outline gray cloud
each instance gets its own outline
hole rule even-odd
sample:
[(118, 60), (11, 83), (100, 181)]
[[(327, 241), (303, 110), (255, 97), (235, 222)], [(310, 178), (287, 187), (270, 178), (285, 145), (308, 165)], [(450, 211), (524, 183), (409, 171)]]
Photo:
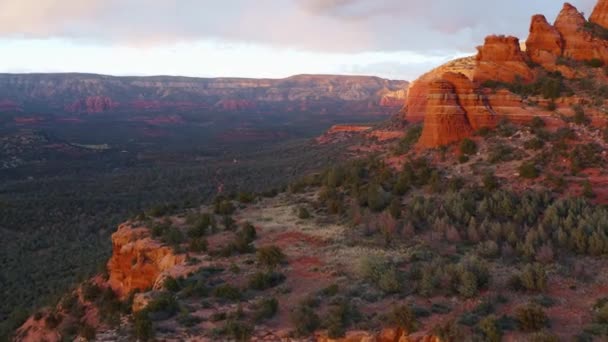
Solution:
[[(507, 1), (467, 0), (220, 0), (0, 0), (0, 36), (41, 38), (58, 37), (107, 44), (149, 45), (203, 39), (251, 43), (308, 50), (336, 52), (385, 51), (412, 51), (428, 54), (451, 54), (474, 50), (474, 46), (482, 42), (484, 36), (493, 33), (515, 34), (525, 39), (531, 14), (543, 13), (553, 20), (562, 4), (554, 0), (515, 0)], [(589, 13), (596, 0), (577, 0), (571, 2), (581, 10)]]

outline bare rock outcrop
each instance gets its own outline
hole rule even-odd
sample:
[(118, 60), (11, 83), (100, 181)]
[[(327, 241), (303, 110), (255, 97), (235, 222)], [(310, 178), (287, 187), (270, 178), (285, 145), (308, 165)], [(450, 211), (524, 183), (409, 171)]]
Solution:
[(492, 35), (485, 38), (484, 45), (478, 47), (478, 53), (476, 57), (477, 64), (474, 76), (474, 80), (480, 83), (489, 80), (505, 82), (513, 82), (518, 79), (524, 82), (529, 82), (534, 80), (535, 76), (534, 72), (527, 63), (527, 58), (526, 54), (522, 52), (518, 38), (511, 36), (502, 36)]
[(144, 227), (133, 227), (129, 222), (120, 226), (117, 232), (112, 235), (113, 253), (107, 265), (109, 276), (108, 285), (116, 292), (119, 297), (124, 298), (131, 292), (135, 290), (145, 290), (153, 287), (164, 272), (185, 263), (185, 255), (176, 255), (171, 247), (165, 246), (151, 238), (149, 230)]
[(608, 0), (599, 0), (594, 9), (590, 17), (589, 21), (596, 24), (608, 29)]

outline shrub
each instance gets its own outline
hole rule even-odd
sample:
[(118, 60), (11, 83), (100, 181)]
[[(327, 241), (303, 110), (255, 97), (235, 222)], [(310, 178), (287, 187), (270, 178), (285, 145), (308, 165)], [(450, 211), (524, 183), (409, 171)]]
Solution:
[(252, 242), (256, 239), (257, 235), (256, 229), (255, 228), (251, 223), (247, 222), (245, 223), (244, 223), (239, 233), (239, 234), (245, 241)]
[(209, 233), (210, 231), (215, 229), (216, 225), (215, 218), (211, 215), (207, 213), (200, 215), (192, 215), (187, 218), (187, 222), (189, 222), (192, 226), (188, 229), (187, 234), (191, 238), (200, 238)]
[(311, 214), (310, 213), (306, 208), (302, 207), (300, 207), (298, 211), (298, 218), (303, 219), (307, 219), (311, 218)]
[(418, 141), (421, 135), (422, 131), (422, 126), (413, 126), (408, 129), (406, 133), (405, 137), (400, 140), (396, 152), (398, 154), (404, 154), (410, 151), (411, 147)]
[(522, 285), (525, 289), (532, 291), (545, 291), (547, 284), (547, 275), (545, 270), (543, 266), (539, 264), (533, 265), (527, 265), (522, 272), (519, 277)]
[(214, 297), (226, 300), (233, 301), (238, 301), (242, 299), (242, 294), (239, 288), (232, 286), (228, 284), (223, 284), (213, 289), (213, 295)]
[(539, 171), (536, 166), (533, 162), (524, 162), (519, 166), (518, 170), (520, 177), (528, 179), (534, 179), (538, 177), (539, 175)]
[(555, 111), (557, 109), (557, 105), (553, 99), (551, 99), (548, 103), (546, 109), (550, 111)]
[(554, 335), (549, 332), (545, 331), (540, 331), (542, 332), (537, 332), (530, 335), (529, 340), (531, 342), (558, 342), (559, 338), (555, 335)]
[(194, 253), (208, 252), (208, 243), (206, 239), (202, 238), (195, 238), (190, 241), (189, 248), (189, 250)]
[(275, 272), (271, 272), (265, 273), (261, 272), (257, 272), (250, 277), (249, 282), (249, 288), (256, 290), (261, 291), (278, 286), (280, 284), (285, 280), (285, 276), (283, 274)]
[(493, 145), (489, 152), (488, 160), (490, 163), (505, 162), (513, 160), (515, 157), (515, 151), (510, 147), (506, 145), (501, 144)]
[(251, 326), (246, 323), (241, 321), (229, 320), (224, 326), (221, 330), (223, 334), (229, 336), (232, 340), (240, 342), (244, 342), (249, 341), (254, 330)]
[(188, 327), (192, 327), (198, 324), (202, 321), (201, 318), (191, 315), (188, 313), (183, 313), (178, 316), (177, 321), (177, 322), (183, 326)]
[(499, 188), (500, 185), (495, 175), (492, 171), (489, 171), (485, 173), (482, 179), (483, 185), (485, 190), (491, 192)]
[(410, 333), (416, 332), (419, 324), (417, 320), (416, 316), (411, 307), (403, 305), (402, 306), (394, 307), (389, 315), (389, 319), (391, 323), (404, 330)]
[(587, 180), (585, 180), (583, 184), (582, 191), (583, 196), (587, 198), (595, 198), (596, 196), (594, 192), (590, 182)]
[(525, 142), (524, 143), (524, 148), (534, 150), (538, 150), (540, 149), (544, 146), (545, 142), (541, 139), (537, 138), (533, 138)]
[(460, 284), (458, 288), (458, 292), (465, 298), (471, 298), (477, 295), (478, 291), (478, 281), (476, 275), (472, 272), (468, 271), (464, 271), (460, 276)]
[(80, 329), (79, 331), (79, 335), (85, 339), (85, 340), (90, 341), (94, 340), (96, 335), (96, 329), (92, 326), (88, 324), (84, 324)]
[(256, 255), (258, 264), (270, 270), (274, 269), (278, 266), (286, 262), (286, 256), (279, 247), (275, 246), (265, 246), (267, 247), (262, 247), (258, 249)]
[(222, 200), (220, 201), (216, 201), (214, 209), (214, 212), (219, 215), (229, 215), (233, 214), (236, 209), (230, 200)]
[(257, 322), (261, 322), (261, 321), (273, 318), (276, 314), (278, 310), (278, 300), (274, 298), (268, 299), (263, 299), (256, 304), (255, 310), (254, 317)]
[(534, 116), (530, 123), (530, 127), (536, 130), (540, 129), (544, 127), (545, 127), (545, 123), (540, 117), (536, 116)]
[(395, 293), (401, 291), (401, 282), (399, 278), (399, 274), (395, 266), (378, 256), (364, 256), (359, 260), (358, 271), (359, 275), (363, 278), (374, 284), (385, 293)]
[(459, 146), (461, 154), (466, 155), (471, 155), (476, 153), (477, 151), (477, 144), (472, 140), (468, 138), (464, 138), (461, 142)]
[(97, 284), (93, 284), (93, 283), (88, 282), (84, 284), (82, 288), (83, 294), (84, 299), (92, 302), (96, 300), (101, 294), (101, 289)]
[(379, 212), (385, 209), (388, 204), (389, 196), (380, 185), (372, 183), (371, 182), (368, 186), (367, 201), (369, 208), (375, 212)]
[(154, 333), (153, 325), (151, 320), (146, 310), (144, 310), (139, 312), (134, 315), (134, 334), (137, 340), (144, 341), (148, 341), (153, 339)]
[(63, 320), (63, 316), (59, 313), (55, 312), (50, 312), (45, 319), (45, 326), (50, 329), (53, 329), (57, 328), (62, 321)]
[(490, 315), (481, 320), (479, 324), (479, 329), (483, 334), (485, 338), (484, 341), (493, 342), (500, 342), (502, 339), (502, 331), (500, 330), (496, 316)]
[(179, 292), (180, 288), (180, 285), (178, 281), (174, 278), (169, 276), (169, 277), (166, 278), (164, 282), (164, 288), (169, 291), (172, 292)]
[(538, 331), (544, 328), (548, 323), (548, 319), (546, 315), (542, 309), (534, 304), (527, 304), (516, 309), (516, 313), (515, 316), (518, 323), (519, 329), (523, 331)]
[(245, 192), (240, 192), (238, 195), (238, 201), (241, 203), (252, 203), (255, 199), (255, 195), (251, 194), (253, 193)]
[(584, 125), (588, 124), (590, 120), (588, 119), (582, 106), (580, 105), (575, 105), (571, 108), (573, 108), (575, 114), (573, 119), (575, 124), (580, 125)]
[(156, 319), (160, 320), (168, 318), (174, 316), (179, 310), (179, 304), (173, 294), (168, 292), (161, 292), (158, 296), (148, 303), (146, 310), (149, 314), (151, 319)]
[(297, 335), (302, 336), (310, 335), (319, 327), (320, 323), (319, 317), (309, 305), (308, 303), (302, 302), (292, 311), (291, 316), (291, 321), (295, 328)]
[(592, 58), (594, 59), (586, 60), (585, 59), (584, 64), (589, 67), (594, 68), (600, 68), (604, 66), (604, 62), (600, 59), (596, 58)]

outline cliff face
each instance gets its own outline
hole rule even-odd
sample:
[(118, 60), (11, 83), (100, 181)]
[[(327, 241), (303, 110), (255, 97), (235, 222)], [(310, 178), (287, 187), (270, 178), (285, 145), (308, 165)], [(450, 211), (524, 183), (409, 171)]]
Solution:
[(599, 1), (596, 5), (591, 15), (589, 20), (594, 23), (599, 25), (605, 28), (608, 28), (608, 0), (599, 0)]
[(59, 110), (71, 113), (97, 113), (120, 110), (136, 110), (178, 108), (183, 109), (212, 108), (230, 111), (248, 109), (259, 105), (300, 102), (324, 103), (329, 102), (366, 102), (373, 106), (403, 106), (407, 94), (408, 82), (387, 80), (375, 77), (319, 75), (305, 75), (295, 76), (284, 79), (253, 79), (219, 78), (214, 79), (175, 77), (116, 77), (82, 74), (0, 74), (0, 103), (9, 103), (26, 110)]
[(494, 80), (504, 82), (512, 82), (518, 79), (527, 82), (532, 81), (535, 76), (533, 70), (527, 65), (527, 57), (521, 50), (518, 38), (510, 36), (496, 36), (492, 35), (487, 37), (483, 46), (478, 47), (478, 53), (476, 57), (477, 64), (474, 76), (474, 80), (481, 83), (488, 80)]
[(544, 15), (536, 15), (532, 17), (529, 36), (526, 42), (526, 52), (532, 61), (542, 65), (551, 64), (555, 64), (557, 57), (562, 55), (564, 43), (558, 30), (549, 24)]
[(137, 228), (128, 224), (124, 224), (112, 235), (113, 253), (107, 265), (109, 277), (108, 284), (122, 299), (134, 290), (145, 290), (154, 286), (165, 272), (185, 263), (185, 255), (175, 255), (172, 249), (150, 238), (148, 229), (141, 227)]
[(554, 25), (561, 35), (564, 41), (564, 46), (563, 57), (569, 58), (580, 61), (590, 60), (596, 58), (606, 62), (608, 61), (608, 43), (595, 37), (585, 26), (586, 22), (585, 16), (573, 6), (568, 3), (566, 3), (557, 18)]
[(410, 84), (407, 96), (407, 102), (403, 111), (405, 119), (410, 122), (420, 122), (424, 120), (428, 101), (428, 94), (430, 87), (430, 83), (436, 79), (441, 77), (447, 72), (452, 72), (461, 73), (469, 78), (472, 78), (475, 68), (475, 57), (466, 57), (449, 62), (428, 72)]

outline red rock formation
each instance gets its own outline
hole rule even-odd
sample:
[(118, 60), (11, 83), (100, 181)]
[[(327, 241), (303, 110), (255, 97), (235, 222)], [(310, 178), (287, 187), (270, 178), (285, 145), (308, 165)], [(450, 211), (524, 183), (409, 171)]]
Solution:
[(65, 109), (68, 112), (76, 113), (77, 112), (96, 113), (100, 113), (115, 109), (119, 105), (109, 97), (103, 96), (90, 96), (83, 100), (80, 100), (66, 106)]
[(178, 265), (184, 264), (185, 260), (185, 255), (175, 255), (173, 251), (170, 247), (164, 246), (158, 242), (151, 239), (147, 228), (134, 228), (129, 223), (120, 225), (117, 232), (112, 235), (113, 253), (107, 265), (109, 276), (108, 283), (117, 294), (118, 296), (123, 298), (129, 294), (132, 290), (144, 290), (152, 287), (163, 272), (168, 270)]
[(447, 72), (454, 72), (461, 73), (472, 79), (476, 63), (473, 56), (454, 60), (447, 63), (424, 74), (410, 85), (407, 96), (406, 105), (403, 111), (405, 119), (410, 122), (420, 122), (424, 120), (428, 98), (429, 84)]
[(527, 65), (527, 57), (521, 50), (518, 38), (511, 36), (499, 36), (494, 35), (486, 37), (484, 46), (478, 47), (478, 53), (476, 59), (477, 63), (474, 78), (475, 82), (482, 82), (488, 80), (507, 82), (513, 82), (518, 78), (525, 82), (529, 82), (533, 80), (535, 76), (534, 71)]
[(449, 144), (464, 138), (470, 136), (473, 130), (467, 117), (465, 109), (460, 104), (456, 88), (450, 81), (443, 79), (438, 79), (430, 84), (427, 108), (425, 116), (423, 132), (419, 141), (419, 145), (425, 147), (434, 147)]
[(605, 28), (608, 28), (608, 0), (599, 0), (599, 1), (596, 5), (591, 15), (589, 20), (594, 23), (599, 25)]
[(562, 55), (563, 49), (563, 40), (558, 30), (548, 23), (544, 15), (536, 15), (532, 17), (529, 36), (526, 42), (526, 52), (532, 61), (541, 65), (554, 65), (558, 57)]
[(455, 88), (459, 103), (465, 111), (468, 122), (473, 130), (477, 130), (483, 127), (494, 127), (497, 123), (497, 116), (491, 108), (488, 98), (474, 86), (473, 82), (468, 79), (464, 74), (450, 72), (443, 75), (443, 79), (451, 83)]
[(582, 13), (569, 3), (565, 3), (555, 22), (554, 26), (563, 38), (564, 44), (563, 57), (570, 58), (579, 61), (590, 60), (596, 58), (608, 63), (608, 42), (595, 38), (592, 33), (585, 28), (586, 19)]
[(367, 126), (363, 126), (343, 125), (333, 125), (327, 132), (327, 134), (348, 133), (357, 133), (367, 131), (371, 129), (373, 127)]
[(225, 99), (216, 103), (215, 107), (222, 110), (231, 111), (238, 111), (256, 108), (256, 103), (253, 101), (244, 100), (240, 99)]

